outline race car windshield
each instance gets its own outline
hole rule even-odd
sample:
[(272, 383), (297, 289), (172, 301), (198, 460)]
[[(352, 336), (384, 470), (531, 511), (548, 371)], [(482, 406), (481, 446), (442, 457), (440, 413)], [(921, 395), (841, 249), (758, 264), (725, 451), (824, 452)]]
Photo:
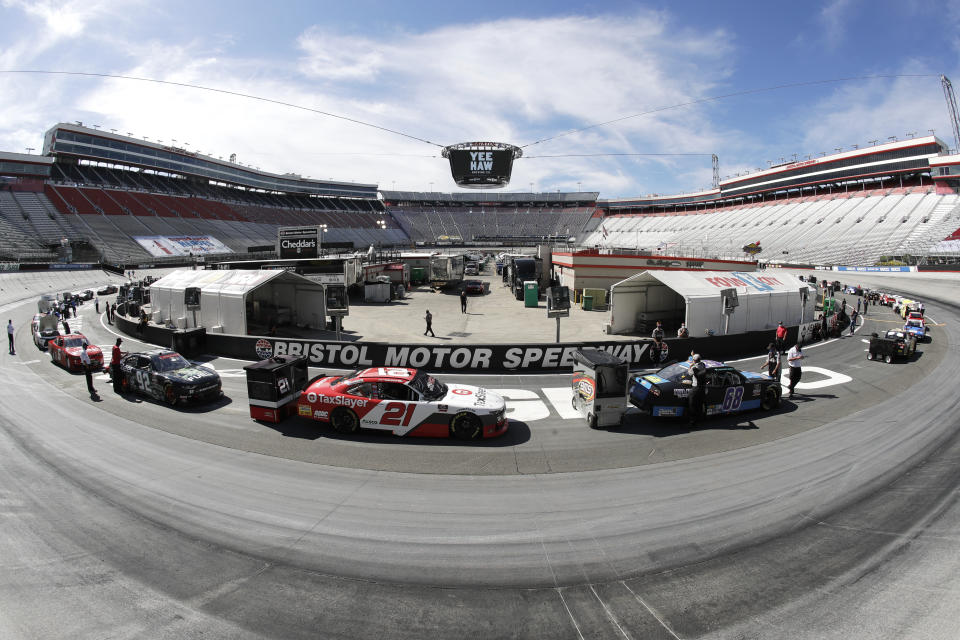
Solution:
[(675, 382), (679, 381), (683, 375), (688, 372), (688, 366), (678, 363), (669, 366), (658, 372), (657, 375), (662, 378)]
[(170, 354), (168, 355), (159, 355), (151, 356), (151, 362), (154, 370), (158, 372), (166, 372), (180, 369), (191, 366), (187, 360), (178, 354)]
[(426, 400), (434, 400), (442, 398), (446, 395), (448, 389), (446, 385), (433, 377), (421, 372), (420, 371), (408, 385), (419, 392), (422, 398)]
[(72, 338), (64, 340), (64, 347), (69, 348), (82, 347), (85, 341), (81, 338)]

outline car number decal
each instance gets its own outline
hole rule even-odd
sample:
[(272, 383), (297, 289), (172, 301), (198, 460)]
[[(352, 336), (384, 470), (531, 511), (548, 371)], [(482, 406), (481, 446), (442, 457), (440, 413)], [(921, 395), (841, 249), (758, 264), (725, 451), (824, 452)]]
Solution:
[(728, 387), (720, 410), (725, 412), (738, 410), (741, 404), (744, 390), (744, 386)]
[(148, 389), (148, 382), (149, 380), (147, 372), (138, 369), (135, 373), (135, 378), (137, 386), (144, 390)]
[(416, 408), (416, 403), (391, 402), (386, 404), (384, 413), (380, 420), (381, 424), (389, 426), (401, 426), (405, 427), (409, 426), (411, 419)]

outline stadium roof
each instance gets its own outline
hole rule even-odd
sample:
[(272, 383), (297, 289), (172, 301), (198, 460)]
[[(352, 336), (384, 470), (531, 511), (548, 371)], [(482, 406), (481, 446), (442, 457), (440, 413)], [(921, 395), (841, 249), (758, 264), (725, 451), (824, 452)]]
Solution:
[(345, 197), (376, 198), (377, 185), (337, 181), (322, 181), (307, 179), (295, 174), (278, 174), (205, 155), (180, 147), (151, 142), (87, 127), (78, 124), (58, 123), (45, 133), (43, 155), (73, 157), (93, 161), (140, 167), (164, 172), (182, 174), (253, 189), (269, 191)]

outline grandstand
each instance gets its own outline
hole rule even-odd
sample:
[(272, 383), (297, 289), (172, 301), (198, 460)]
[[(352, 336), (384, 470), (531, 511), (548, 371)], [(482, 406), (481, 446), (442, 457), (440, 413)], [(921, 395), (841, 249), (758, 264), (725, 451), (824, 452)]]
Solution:
[(62, 122), (46, 132), (42, 156), (0, 152), (0, 261), (101, 260), (123, 264), (157, 260), (163, 239), (202, 244), (205, 250), (243, 255), (272, 253), (279, 226), (322, 225), (322, 245), (363, 248), (372, 245), (399, 247), (414, 244), (531, 244), (575, 240), (580, 246), (701, 257), (742, 259), (744, 244), (760, 242), (764, 262), (869, 265), (888, 257), (914, 261), (958, 261), (960, 251), (960, 156), (950, 155), (945, 144), (931, 135), (772, 167), (721, 181), (715, 189), (690, 194), (599, 200), (599, 193), (458, 193), (379, 191), (377, 185), (312, 180), (295, 174), (275, 174), (174, 147)]
[(599, 201), (603, 218), (577, 238), (581, 245), (653, 252), (668, 249), (673, 254), (720, 258), (741, 258), (743, 245), (759, 241), (764, 261), (789, 263), (871, 265), (886, 257), (913, 261), (947, 257), (952, 246), (940, 243), (960, 226), (960, 200), (958, 196), (960, 157), (948, 155), (946, 145), (932, 135), (788, 164), (723, 181), (717, 189), (691, 194)]
[(470, 243), (480, 242), (522, 244), (553, 240), (567, 241), (570, 237), (579, 235), (596, 211), (598, 192), (537, 194), (533, 193), (436, 193), (384, 191), (382, 195), (387, 210), (414, 242), (432, 243), (438, 240), (455, 238)]

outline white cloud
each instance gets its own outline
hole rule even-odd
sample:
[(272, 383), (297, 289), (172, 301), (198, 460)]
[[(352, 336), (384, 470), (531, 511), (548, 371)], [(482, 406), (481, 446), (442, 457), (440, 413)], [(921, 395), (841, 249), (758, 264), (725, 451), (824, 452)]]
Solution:
[[(596, 123), (729, 92), (726, 82), (739, 52), (734, 37), (725, 31), (683, 29), (669, 13), (642, 11), (630, 15), (568, 16), (538, 19), (508, 19), (372, 37), (337, 33), (326, 27), (307, 27), (294, 41), (294, 54), (278, 45), (271, 57), (239, 57), (222, 34), (214, 41), (195, 35), (186, 40), (135, 39), (122, 27), (103, 29), (102, 4), (96, 17), (81, 17), (91, 38), (63, 37), (47, 52), (65, 68), (82, 68), (92, 60), (109, 60), (112, 64), (91, 69), (224, 89), (342, 115), (443, 144), (475, 140), (493, 140), (524, 144)], [(438, 147), (354, 123), (272, 103), (192, 89), (120, 80), (0, 76), (0, 150), (39, 146), (41, 133), (54, 122), (78, 120), (183, 145), (217, 157), (237, 153), (240, 161), (274, 172), (379, 184), (386, 188), (456, 190)], [(767, 152), (763, 122), (743, 133), (729, 128), (717, 103), (705, 103), (632, 118), (525, 147), (526, 158), (516, 161), (510, 190), (569, 190), (600, 191), (605, 197), (698, 190), (711, 184), (710, 157), (591, 157), (535, 158), (529, 156), (599, 153), (720, 153), (724, 174), (755, 166), (785, 150)], [(831, 98), (789, 115), (807, 153), (874, 138), (891, 128), (922, 129), (917, 113), (942, 113), (942, 107), (906, 84), (886, 95), (882, 82), (868, 92), (843, 85)], [(152, 7), (127, 19), (150, 21)], [(12, 45), (27, 50), (35, 31)], [(836, 139), (839, 130), (852, 139)]]
[(854, 21), (849, 13), (858, 0), (831, 0), (824, 5), (819, 14), (819, 21), (823, 28), (823, 39), (828, 47), (837, 48), (847, 33), (847, 25)]

